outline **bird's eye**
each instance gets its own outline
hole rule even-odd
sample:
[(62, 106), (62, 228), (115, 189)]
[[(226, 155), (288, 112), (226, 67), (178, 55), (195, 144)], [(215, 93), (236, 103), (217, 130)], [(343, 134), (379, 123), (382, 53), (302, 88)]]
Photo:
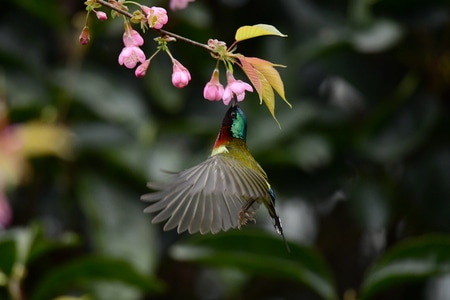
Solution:
[(236, 112), (234, 111), (232, 112), (231, 112), (230, 116), (233, 118), (235, 118), (236, 114)]

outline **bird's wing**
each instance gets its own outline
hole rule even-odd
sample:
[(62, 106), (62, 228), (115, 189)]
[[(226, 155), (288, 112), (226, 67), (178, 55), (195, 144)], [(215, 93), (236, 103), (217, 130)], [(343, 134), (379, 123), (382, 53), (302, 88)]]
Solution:
[[(215, 233), (239, 226), (238, 218), (243, 205), (248, 201), (262, 199), (269, 196), (268, 191), (268, 185), (264, 177), (255, 171), (244, 166), (232, 158), (220, 155), (215, 155), (196, 166), (178, 173), (174, 173), (172, 178), (166, 183), (148, 183), (148, 187), (157, 191), (141, 196), (142, 201), (155, 202), (146, 208), (143, 212), (160, 212), (152, 219), (153, 224), (167, 220), (163, 230), (169, 230), (177, 227), (178, 234), (187, 230), (191, 233), (199, 232), (203, 234), (210, 232)], [(255, 201), (248, 211), (252, 213), (257, 207), (260, 201)]]

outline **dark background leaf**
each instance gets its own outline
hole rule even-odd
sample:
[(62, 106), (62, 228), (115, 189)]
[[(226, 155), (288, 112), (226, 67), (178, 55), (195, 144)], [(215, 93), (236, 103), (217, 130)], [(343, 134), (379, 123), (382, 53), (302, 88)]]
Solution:
[(450, 237), (441, 235), (428, 235), (421, 237), (407, 240), (400, 243), (391, 249), (378, 260), (374, 266), (368, 273), (362, 286), (361, 295), (361, 299), (369, 299), (373, 297), (381, 291), (386, 291), (393, 286), (426, 279), (436, 276), (441, 276), (450, 273), (450, 253), (448, 250), (450, 246)]
[[(91, 43), (86, 47), (79, 45), (78, 38), (85, 21), (85, 8), (82, 0), (54, 1), (2, 1), (0, 16), (0, 101), (6, 100), (10, 124), (18, 125), (36, 120), (62, 123), (75, 135), (72, 160), (38, 156), (27, 160), (26, 176), (15, 184), (4, 184), (4, 169), (0, 168), (0, 186), (13, 210), (13, 223), (0, 234), (0, 265), (7, 274), (15, 263), (24, 263), (26, 272), (21, 282), (24, 299), (37, 289), (41, 279), (86, 256), (124, 261), (143, 278), (156, 278), (168, 286), (158, 297), (138, 284), (110, 283), (111, 275), (99, 273), (91, 285), (80, 285), (63, 291), (70, 296), (88, 295), (102, 300), (118, 294), (126, 300), (157, 299), (322, 299), (334, 293), (315, 293), (310, 284), (291, 279), (304, 270), (313, 270), (324, 286), (333, 287), (338, 298), (360, 298), (360, 290), (372, 299), (421, 300), (446, 300), (450, 277), (431, 272), (412, 280), (407, 275), (382, 277), (381, 285), (376, 284), (369, 270), (385, 269), (384, 260), (398, 262), (403, 257), (419, 261), (445, 250), (439, 241), (427, 240), (428, 234), (438, 234), (445, 239), (450, 234), (450, 138), (450, 88), (450, 6), (447, 0), (411, 1), (315, 1), (295, 0), (265, 1), (194, 1), (185, 11), (170, 12), (166, 29), (201, 42), (216, 38), (230, 45), (239, 26), (263, 23), (273, 25), (289, 37), (263, 37), (239, 42), (237, 52), (287, 66), (279, 70), (292, 110), (277, 99), (276, 114), (281, 130), (254, 93), (248, 93), (241, 107), (248, 117), (248, 147), (267, 173), (277, 196), (277, 206), (293, 252), (289, 257), (280, 238), (255, 233), (248, 228), (222, 236), (188, 238), (173, 231), (164, 232), (159, 224), (151, 224), (151, 215), (142, 214), (145, 206), (138, 198), (147, 191), (146, 182), (165, 179), (161, 169), (178, 171), (200, 162), (209, 155), (226, 108), (221, 103), (204, 101), (202, 91), (215, 65), (209, 53), (180, 41), (169, 44), (172, 54), (191, 71), (192, 81), (185, 89), (175, 89), (171, 82), (172, 65), (168, 57), (161, 53), (153, 59), (146, 78), (136, 79), (133, 71), (118, 65), (117, 58), (122, 48), (123, 25), (120, 17), (103, 23), (90, 16)], [(182, 244), (198, 250), (200, 244), (207, 244), (209, 262), (176, 260), (170, 253)], [(426, 248), (412, 243), (413, 252), (399, 251), (396, 257), (389, 257), (403, 240), (412, 240), (422, 236)], [(260, 208), (255, 227), (274, 233), (270, 217)], [(147, 31), (143, 49), (148, 57), (155, 51), (155, 32)], [(264, 276), (279, 258), (284, 265), (293, 260), (293, 264), (283, 271)], [(246, 255), (247, 271), (235, 268), (241, 252)], [(19, 234), (26, 243), (13, 246), (10, 237)], [(6, 284), (0, 287), (0, 298), (11, 298)], [(169, 0), (143, 3), (168, 7)], [(245, 80), (244, 74), (236, 67), (235, 78)], [(252, 243), (246, 243), (238, 234), (248, 235)], [(54, 296), (54, 286), (49, 283), (47, 292)], [(35, 221), (42, 226), (40, 232), (35, 230)], [(0, 158), (5, 149), (1, 143)], [(307, 264), (319, 260), (320, 264)]]
[(177, 244), (171, 248), (172, 258), (183, 261), (196, 262), (219, 267), (236, 268), (257, 276), (273, 277), (298, 282), (307, 286), (318, 294), (324, 299), (337, 299), (330, 273), (321, 257), (314, 250), (295, 244), (289, 244), (291, 250), (290, 254), (280, 238), (260, 232), (247, 230), (245, 231), (232, 231), (215, 236), (211, 235), (190, 238), (186, 242)]
[(61, 266), (42, 278), (37, 286), (36, 290), (31, 293), (30, 299), (37, 300), (49, 299), (60, 295), (64, 295), (66, 291), (74, 288), (80, 285), (91, 286), (97, 281), (116, 281), (137, 287), (144, 291), (154, 293), (160, 293), (163, 289), (163, 285), (158, 281), (140, 273), (128, 263), (122, 260), (104, 257), (93, 257), (86, 257), (73, 261)]

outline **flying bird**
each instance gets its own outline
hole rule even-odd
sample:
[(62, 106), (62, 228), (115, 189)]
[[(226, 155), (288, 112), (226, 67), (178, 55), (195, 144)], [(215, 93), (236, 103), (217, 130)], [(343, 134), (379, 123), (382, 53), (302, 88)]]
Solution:
[(246, 144), (247, 126), (246, 117), (238, 105), (234, 104), (226, 112), (223, 122), (209, 158), (196, 166), (177, 173), (169, 172), (173, 177), (165, 183), (157, 183), (151, 182), (146, 185), (155, 192), (143, 195), (141, 200), (153, 203), (144, 210), (145, 213), (159, 213), (152, 219), (152, 223), (165, 222), (164, 231), (176, 228), (178, 233), (184, 232), (205, 234), (210, 232), (214, 234), (222, 230), (226, 231), (231, 228), (238, 228), (250, 221), (255, 221), (255, 211), (261, 203), (266, 207), (272, 219), (276, 232), (281, 235), (289, 251), (283, 232), (281, 221), (275, 208), (275, 196), (270, 184), (266, 173), (250, 153)]

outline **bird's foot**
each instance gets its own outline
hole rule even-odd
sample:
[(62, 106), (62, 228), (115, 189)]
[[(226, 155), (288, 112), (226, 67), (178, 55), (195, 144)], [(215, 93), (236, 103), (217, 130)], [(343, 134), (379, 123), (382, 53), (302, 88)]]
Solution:
[(255, 212), (254, 211), (250, 212), (246, 211), (248, 210), (242, 209), (239, 215), (239, 220), (238, 229), (242, 228), (241, 227), (241, 226), (246, 225), (248, 221), (251, 221), (256, 223), (256, 219), (254, 218), (255, 214)]

